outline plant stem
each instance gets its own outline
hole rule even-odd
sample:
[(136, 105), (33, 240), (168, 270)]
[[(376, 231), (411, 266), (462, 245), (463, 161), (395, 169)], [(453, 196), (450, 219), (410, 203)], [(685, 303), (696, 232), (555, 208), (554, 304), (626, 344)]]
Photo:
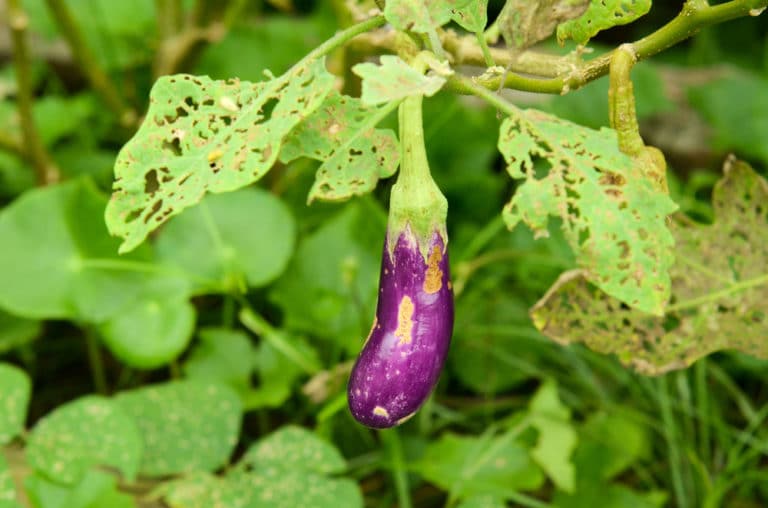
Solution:
[(383, 15), (378, 15), (356, 24), (338, 32), (313, 50), (296, 65), (300, 65), (304, 62), (325, 56), (344, 44), (351, 39), (365, 32), (384, 25), (387, 22)]
[[(33, 97), (30, 54), (26, 38), (26, 32), (29, 21), (28, 17), (21, 4), (20, 0), (7, 0), (7, 22), (11, 33), (14, 65), (18, 90), (17, 95), (17, 102), (23, 139), (22, 143), (18, 148), (20, 153), (25, 153), (35, 169), (37, 180), (40, 185), (45, 185), (57, 182), (60, 178), (59, 171), (48, 154), (37, 131), (32, 112)], [(9, 149), (14, 147), (9, 138), (8, 145)]]
[(391, 429), (380, 431), (379, 434), (388, 451), (394, 481), (397, 494), (399, 508), (412, 508), (413, 504), (411, 498), (407, 470), (398, 428)]
[[(653, 33), (629, 45), (639, 61), (652, 56), (690, 37), (705, 27), (719, 23), (750, 15), (755, 16), (768, 6), (768, 0), (732, 0), (726, 3), (710, 6), (705, 2), (687, 2), (678, 16)], [(613, 50), (550, 79), (540, 79), (530, 78), (514, 73), (507, 73), (506, 78), (499, 76), (476, 79), (482, 86), (491, 89), (498, 89), (504, 78), (503, 87), (532, 92), (558, 94), (563, 94), (581, 87), (587, 83), (608, 73), (613, 52), (618, 50)]]
[(495, 66), (494, 60), (487, 42), (484, 35), (482, 31), (475, 34), (479, 46), (483, 55), (484, 60), (487, 67), (491, 67)]
[(138, 118), (135, 111), (126, 105), (115, 85), (98, 62), (94, 54), (86, 43), (83, 35), (69, 9), (63, 0), (46, 0), (48, 6), (70, 48), (75, 59), (96, 93), (100, 96), (109, 109), (114, 113), (122, 126), (131, 127), (135, 124)]
[(99, 346), (99, 342), (95, 332), (92, 328), (88, 327), (84, 329), (84, 334), (87, 348), (89, 364), (94, 384), (95, 390), (100, 394), (106, 395), (108, 392), (108, 386), (105, 373), (102, 354)]

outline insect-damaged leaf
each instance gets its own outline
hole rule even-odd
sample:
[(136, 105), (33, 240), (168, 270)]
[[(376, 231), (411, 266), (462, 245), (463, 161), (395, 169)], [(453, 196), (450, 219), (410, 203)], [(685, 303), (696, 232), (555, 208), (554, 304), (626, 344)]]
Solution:
[(652, 0), (591, 0), (589, 7), (580, 17), (564, 22), (557, 27), (557, 39), (561, 44), (568, 39), (572, 39), (580, 44), (584, 44), (600, 31), (616, 26), (629, 23), (646, 14), (651, 8)]
[[(672, 252), (673, 238), (666, 225), (666, 216), (677, 208), (668, 196), (655, 188), (643, 174), (643, 169), (629, 157), (619, 151), (615, 132), (609, 129), (592, 130), (534, 110), (527, 110), (505, 120), (501, 127), (499, 147), (507, 162), (510, 177), (524, 180), (504, 210), (504, 218), (510, 230), (520, 221), (525, 222), (537, 236), (547, 236), (549, 216), (559, 217), (566, 237), (588, 279), (607, 293), (644, 312), (660, 314), (669, 296), (670, 284), (668, 270), (673, 260)], [(545, 176), (538, 175), (546, 165), (547, 169)]]
[(422, 33), (427, 33), (448, 22), (451, 18), (454, 10), (464, 8), (471, 0), (387, 0), (385, 7), (384, 14), (388, 22), (398, 30), (405, 30)]
[(560, 24), (582, 15), (588, 8), (589, 0), (542, 0), (538, 1), (522, 0), (507, 0), (498, 18), (498, 25), (501, 33), (508, 44), (518, 49), (524, 49), (550, 36)]
[(402, 99), (408, 96), (417, 94), (431, 96), (438, 92), (446, 81), (444, 77), (436, 75), (425, 75), (409, 65), (398, 56), (390, 55), (382, 55), (380, 59), (380, 65), (369, 63), (356, 64), (353, 68), (353, 72), (362, 78), (362, 86), (361, 101), (367, 105), (376, 105)]
[(315, 182), (309, 194), (309, 201), (316, 199), (335, 201), (367, 193), (374, 189), (378, 180), (392, 175), (396, 169), (399, 161), (399, 147), (393, 131), (373, 128), (389, 112), (387, 107), (379, 109), (365, 106), (358, 99), (332, 92), (318, 110), (297, 128), (284, 145), (280, 155), (282, 161), (286, 162), (304, 156), (324, 161), (317, 172)]
[(206, 77), (180, 75), (161, 77), (153, 87), (146, 119), (137, 133), (122, 149), (116, 162), (114, 191), (106, 212), (106, 220), (111, 233), (124, 239), (119, 251), (125, 252), (134, 248), (151, 232), (170, 217), (199, 202), (206, 192), (219, 193), (241, 188), (261, 178), (271, 167), (277, 158), (284, 138), (298, 123), (316, 109), (331, 90), (335, 78), (325, 70), (323, 58), (297, 65), (280, 77), (259, 83), (236, 81), (216, 81)]
[(676, 241), (676, 261), (672, 268), (672, 300), (663, 317), (654, 317), (625, 307), (620, 302), (589, 285), (580, 272), (567, 272), (532, 310), (533, 323), (545, 334), (561, 343), (582, 342), (595, 351), (616, 354), (620, 360), (642, 373), (653, 375), (688, 366), (702, 356), (723, 349), (735, 349), (762, 358), (768, 358), (768, 313), (765, 306), (768, 294), (768, 183), (746, 164), (732, 159), (725, 164), (725, 175), (714, 188), (713, 199), (716, 218), (712, 225), (698, 225), (683, 217), (673, 222), (672, 231)]
[(472, 0), (461, 8), (456, 8), (452, 9), (452, 19), (465, 29), (471, 32), (479, 32), (484, 30), (487, 24), (487, 14), (488, 0)]

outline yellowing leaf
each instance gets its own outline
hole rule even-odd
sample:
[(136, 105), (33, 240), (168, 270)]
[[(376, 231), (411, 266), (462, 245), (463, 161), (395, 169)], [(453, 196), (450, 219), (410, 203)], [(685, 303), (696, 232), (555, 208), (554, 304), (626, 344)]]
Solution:
[(508, 44), (518, 49), (524, 49), (550, 36), (559, 24), (580, 16), (587, 10), (590, 0), (542, 0), (538, 1), (522, 0), (508, 0), (499, 15), (498, 22), (501, 33)]
[(402, 99), (408, 96), (417, 94), (431, 96), (438, 92), (445, 83), (447, 79), (436, 75), (425, 75), (419, 72), (397, 56), (391, 55), (382, 55), (380, 59), (380, 66), (372, 63), (363, 63), (355, 65), (352, 69), (355, 74), (362, 78), (362, 86), (361, 101), (367, 105), (376, 105)]
[(125, 239), (119, 250), (125, 252), (135, 248), (147, 235), (170, 217), (199, 202), (206, 192), (217, 193), (232, 191), (255, 182), (268, 171), (276, 160), (285, 136), (320, 105), (333, 86), (334, 78), (326, 71), (323, 59), (316, 59), (296, 66), (283, 75), (265, 82), (216, 81), (209, 78), (186, 75), (167, 76), (159, 79), (153, 87), (146, 119), (137, 133), (121, 150), (115, 165), (115, 181), (112, 198), (107, 208), (106, 219), (110, 233)]
[(768, 358), (768, 315), (765, 304), (768, 298), (768, 183), (745, 163), (730, 159), (725, 164), (725, 175), (716, 186), (712, 197), (716, 220), (712, 225), (699, 225), (682, 216), (672, 224), (672, 232), (676, 241), (676, 261), (671, 270), (672, 298), (664, 316), (654, 317), (626, 307), (622, 303), (587, 283), (582, 272), (569, 272), (563, 275), (547, 294), (532, 310), (533, 322), (544, 334), (561, 343), (583, 343), (595, 351), (616, 354), (621, 361), (642, 373), (654, 375), (686, 367), (706, 354), (725, 349), (735, 349), (760, 358)]
[(666, 225), (667, 217), (677, 207), (667, 195), (657, 189), (643, 175), (643, 170), (629, 157), (619, 151), (615, 132), (609, 129), (592, 130), (535, 110), (528, 110), (506, 119), (501, 126), (499, 148), (508, 164), (510, 176), (523, 181), (504, 210), (503, 216), (510, 230), (521, 221), (531, 228), (536, 236), (547, 236), (549, 216), (560, 217), (565, 235), (588, 279), (606, 292), (632, 307), (649, 313), (660, 314), (669, 296), (670, 284), (668, 270), (672, 262), (673, 239)]

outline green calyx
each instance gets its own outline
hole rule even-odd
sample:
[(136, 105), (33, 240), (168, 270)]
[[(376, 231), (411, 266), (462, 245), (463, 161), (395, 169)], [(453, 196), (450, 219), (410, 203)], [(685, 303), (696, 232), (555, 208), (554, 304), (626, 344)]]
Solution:
[(446, 219), (448, 206), (445, 198), (431, 176), (426, 155), (422, 122), (422, 95), (415, 95), (406, 98), (400, 106), (399, 113), (401, 159), (398, 179), (391, 191), (388, 225), (387, 248), (391, 255), (402, 232), (409, 228), (417, 241), (420, 252), (427, 262), (431, 240), (435, 232), (440, 233), (444, 245), (447, 245)]

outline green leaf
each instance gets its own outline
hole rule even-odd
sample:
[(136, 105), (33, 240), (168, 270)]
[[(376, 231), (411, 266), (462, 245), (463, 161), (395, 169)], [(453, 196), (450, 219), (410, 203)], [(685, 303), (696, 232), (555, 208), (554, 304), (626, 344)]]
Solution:
[(16, 494), (16, 489), (14, 480), (3, 453), (0, 453), (0, 508), (20, 508)]
[(106, 200), (87, 181), (77, 180), (33, 190), (26, 193), (0, 212), (0, 245), (6, 246), (0, 252), (0, 306), (20, 316), (32, 318), (59, 318), (98, 322), (106, 320), (140, 298), (152, 295), (162, 298), (188, 294), (188, 281), (151, 263), (151, 251), (144, 249), (130, 256), (117, 257), (118, 242), (108, 236), (102, 217)]
[(196, 279), (218, 281), (223, 291), (238, 291), (245, 281), (251, 287), (265, 286), (279, 275), (287, 265), (294, 248), (295, 222), (290, 212), (281, 200), (264, 190), (257, 188), (249, 188), (221, 195), (207, 195), (201, 204), (170, 221), (159, 236), (157, 244), (158, 257), (168, 264), (178, 266)]
[(525, 49), (550, 36), (560, 24), (581, 16), (585, 13), (590, 5), (590, 0), (542, 0), (534, 2), (527, 0), (507, 0), (498, 18), (498, 24), (500, 32), (507, 43), (517, 49)]
[(461, 436), (449, 433), (444, 434), (436, 441), (429, 444), (424, 455), (415, 468), (426, 480), (459, 497), (469, 497), (475, 495), (491, 495), (501, 498), (506, 498), (521, 490), (534, 490), (540, 487), (544, 480), (541, 470), (531, 461), (527, 449), (514, 440), (514, 436), (511, 431), (503, 435)]
[(63, 486), (37, 474), (30, 475), (25, 480), (26, 491), (36, 508), (135, 508), (136, 504), (131, 496), (117, 490), (117, 481), (115, 477), (105, 472), (89, 470), (77, 484), (70, 486)]
[(428, 33), (448, 22), (451, 18), (454, 9), (460, 9), (466, 6), (470, 0), (388, 0), (385, 5), (384, 14), (388, 22), (395, 28), (402, 31), (411, 31), (421, 33)]
[(642, 459), (650, 456), (651, 441), (646, 427), (619, 414), (611, 413), (593, 413), (579, 430), (579, 443), (573, 457), (578, 477), (586, 479), (588, 483), (602, 483), (617, 476)]
[(269, 466), (275, 466), (294, 471), (303, 471), (324, 474), (331, 474), (343, 472), (346, 468), (346, 464), (343, 458), (334, 446), (304, 428), (292, 425), (283, 427), (262, 439), (249, 448), (239, 463), (258, 471)]
[(621, 302), (590, 286), (579, 272), (566, 273), (531, 311), (534, 323), (544, 334), (561, 343), (582, 342), (595, 351), (616, 354), (622, 362), (645, 374), (655, 374), (686, 367), (707, 354), (724, 349), (735, 349), (763, 359), (768, 358), (768, 344), (762, 339), (768, 335), (768, 315), (765, 310), (765, 302), (768, 297), (768, 202), (768, 183), (745, 163), (730, 159), (726, 162), (724, 178), (718, 182), (713, 192), (715, 222), (711, 225), (693, 225), (691, 220), (680, 220), (671, 224), (676, 243), (676, 261), (672, 269), (672, 303), (662, 317), (653, 317), (623, 306)]
[(228, 477), (236, 489), (250, 493), (247, 508), (293, 508), (301, 506), (316, 508), (363, 508), (363, 498), (358, 486), (354, 481), (344, 478), (332, 479), (320, 474), (297, 470), (287, 470), (279, 467), (269, 466), (256, 472), (244, 473), (235, 472)]
[(477, 496), (473, 496), (465, 500), (457, 506), (459, 508), (506, 508), (507, 506), (502, 499), (488, 495), (479, 495)]
[(596, 482), (585, 484), (582, 488), (581, 484), (575, 494), (568, 494), (559, 492), (555, 493), (553, 507), (558, 508), (593, 508), (597, 506), (601, 508), (661, 508), (667, 505), (666, 495), (659, 496), (657, 492), (651, 492), (644, 495), (633, 490), (623, 485), (612, 484), (606, 485)]
[(372, 106), (400, 100), (412, 95), (420, 95), (431, 96), (439, 91), (446, 81), (444, 77), (436, 75), (425, 75), (409, 65), (399, 57), (394, 55), (382, 55), (379, 60), (381, 64), (365, 63), (358, 64), (352, 67), (352, 71), (362, 79), (362, 87), (361, 100), (364, 105)]
[(330, 340), (352, 352), (357, 352), (370, 327), (370, 320), (374, 317), (381, 252), (385, 233), (386, 217), (377, 204), (370, 202), (357, 202), (348, 205), (300, 243), (297, 253), (284, 276), (276, 282), (270, 295), (271, 300), (283, 309), (286, 328), (308, 333)]
[(138, 369), (151, 369), (166, 365), (177, 358), (189, 345), (194, 329), (196, 311), (194, 306), (186, 300), (151, 298), (143, 298), (99, 327), (103, 342), (114, 355), (125, 364)]
[(142, 455), (141, 437), (133, 420), (114, 401), (98, 396), (86, 396), (58, 407), (38, 422), (30, 435), (27, 448), (27, 460), (31, 467), (57, 482), (70, 485), (78, 483), (92, 466), (107, 465), (119, 470), (129, 481), (135, 478)]
[(6, 444), (23, 432), (31, 393), (31, 382), (26, 372), (10, 364), (0, 363), (0, 401), (0, 445)]
[(236, 190), (260, 179), (272, 166), (278, 156), (283, 140), (294, 127), (317, 108), (333, 87), (334, 77), (325, 70), (324, 59), (316, 59), (297, 65), (283, 75), (265, 82), (215, 81), (209, 78), (184, 75), (162, 77), (154, 85), (146, 118), (138, 132), (121, 150), (115, 166), (116, 179), (112, 198), (106, 212), (107, 225), (111, 233), (124, 239), (119, 251), (125, 252), (135, 248), (147, 235), (170, 217), (199, 202), (207, 192), (220, 193)]
[(231, 389), (223, 385), (189, 380), (145, 387), (117, 394), (116, 401), (137, 423), (145, 446), (140, 469), (141, 474), (148, 476), (159, 476), (197, 471), (212, 471), (226, 464), (237, 442), (242, 414), (240, 400)]
[(690, 90), (688, 94), (692, 105), (702, 114), (714, 129), (714, 146), (723, 152), (737, 151), (739, 156), (756, 158), (768, 165), (768, 145), (765, 141), (768, 137), (768, 94), (764, 93), (768, 86), (768, 78), (744, 74), (737, 75), (708, 83), (704, 86), (696, 87)]
[(570, 410), (558, 399), (557, 384), (553, 381), (547, 381), (539, 389), (531, 400), (529, 406), (529, 416), (532, 426), (538, 431), (539, 435), (535, 446), (531, 451), (531, 455), (559, 489), (568, 492), (573, 492), (575, 485), (575, 470), (571, 460), (571, 456), (577, 444), (577, 435), (570, 420)]
[(228, 385), (244, 396), (252, 386), (250, 380), (254, 367), (255, 349), (248, 336), (243, 332), (220, 328), (205, 328), (200, 330), (198, 341), (183, 366), (183, 371), (186, 376), (195, 380), (217, 382)]
[(164, 483), (157, 492), (171, 508), (209, 508), (215, 506), (230, 508), (243, 508), (250, 507), (249, 501), (252, 494), (249, 489), (240, 489), (232, 482), (227, 479), (204, 472), (196, 472)]
[(589, 8), (579, 17), (565, 22), (557, 26), (557, 39), (562, 44), (566, 39), (571, 39), (580, 44), (585, 44), (600, 31), (616, 26), (630, 23), (646, 14), (651, 8), (652, 0), (590, 0)]
[[(666, 225), (667, 217), (677, 207), (667, 195), (655, 189), (651, 181), (643, 177), (642, 170), (632, 159), (619, 151), (615, 132), (609, 129), (597, 131), (579, 126), (535, 110), (528, 110), (508, 118), (502, 124), (498, 147), (507, 161), (510, 177), (524, 180), (504, 210), (504, 218), (510, 230), (522, 220), (532, 229), (536, 236), (546, 236), (550, 216), (559, 217), (566, 237), (588, 279), (606, 292), (636, 309), (659, 315), (668, 299), (670, 290), (669, 268), (673, 261), (672, 248), (674, 241)], [(534, 158), (549, 168), (544, 176), (534, 164)]]
[(487, 14), (488, 0), (470, 0), (464, 7), (452, 9), (452, 19), (466, 30), (473, 33), (483, 31), (487, 24)]
[(317, 172), (315, 182), (309, 194), (309, 203), (317, 198), (328, 201), (341, 200), (373, 191), (379, 179), (391, 176), (397, 168), (399, 160), (399, 146), (393, 131), (373, 128), (392, 109), (385, 107), (378, 109), (365, 106), (360, 100), (334, 91), (326, 99), (322, 106), (297, 128), (284, 145), (280, 157), (284, 163), (300, 157), (309, 157), (323, 161)]

